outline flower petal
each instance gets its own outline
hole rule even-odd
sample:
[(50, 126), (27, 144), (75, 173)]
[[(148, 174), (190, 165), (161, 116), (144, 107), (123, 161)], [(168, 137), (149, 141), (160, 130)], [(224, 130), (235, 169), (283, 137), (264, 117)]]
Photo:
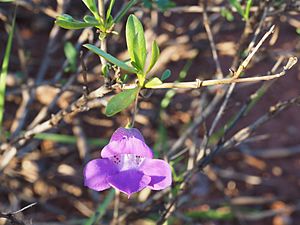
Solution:
[(117, 189), (126, 194), (130, 197), (130, 195), (139, 191), (145, 188), (150, 183), (151, 179), (150, 177), (137, 170), (127, 170), (118, 173), (107, 178), (108, 181), (110, 185)]
[(127, 129), (127, 128), (120, 127), (114, 132), (110, 140), (110, 142), (113, 141), (119, 141), (123, 139), (125, 137), (129, 138), (130, 137), (134, 137), (142, 141), (142, 142), (146, 142), (145, 141), (142, 135), (138, 129), (134, 128)]
[(115, 174), (119, 171), (116, 165), (108, 159), (96, 159), (89, 162), (88, 162), (84, 169), (84, 185), (94, 190), (98, 191), (102, 191), (106, 189), (110, 188), (110, 184), (107, 181), (107, 177), (111, 175)]
[(112, 141), (102, 149), (101, 154), (102, 158), (109, 158), (114, 156), (115, 155), (128, 154), (132, 154), (143, 157), (148, 158), (153, 158), (153, 153), (151, 149), (146, 145), (146, 143), (134, 137), (128, 137), (130, 138), (125, 138), (119, 141)]
[(139, 167), (139, 171), (143, 172), (144, 174), (149, 176), (151, 177), (151, 181), (148, 185), (148, 187), (154, 190), (160, 190), (168, 187), (171, 186), (172, 180), (172, 174), (171, 169), (168, 163), (163, 160), (155, 159), (148, 159), (146, 158), (143, 162), (141, 166)]

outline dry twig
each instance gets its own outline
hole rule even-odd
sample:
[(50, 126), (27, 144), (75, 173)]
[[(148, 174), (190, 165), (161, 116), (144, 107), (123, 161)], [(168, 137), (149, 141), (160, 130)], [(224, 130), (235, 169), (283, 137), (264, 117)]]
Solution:
[(23, 208), (14, 212), (4, 213), (0, 212), (0, 218), (4, 218), (11, 222), (12, 224), (17, 225), (26, 225), (25, 222), (20, 220), (15, 217), (15, 215), (31, 207), (32, 207), (37, 204), (36, 202), (31, 204), (27, 206), (26, 206)]

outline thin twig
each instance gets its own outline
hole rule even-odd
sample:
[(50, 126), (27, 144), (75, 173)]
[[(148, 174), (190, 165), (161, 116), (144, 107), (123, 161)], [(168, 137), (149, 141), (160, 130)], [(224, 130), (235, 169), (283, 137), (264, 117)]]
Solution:
[[(51, 64), (50, 55), (53, 50), (55, 47), (57, 36), (59, 32), (60, 28), (58, 26), (54, 26), (51, 31), (49, 37), (50, 39), (47, 45), (46, 51), (44, 54), (43, 59), (35, 80), (35, 85), (37, 86), (42, 82), (47, 70)], [(13, 136), (16, 136), (23, 128), (29, 111), (27, 110), (31, 105), (34, 101), (35, 89), (29, 89), (30, 91), (30, 95), (28, 99), (24, 104), (24, 106), (26, 102), (26, 106), (22, 112), (22, 118), (19, 122), (15, 132), (14, 132)], [(61, 13), (65, 10), (68, 5), (69, 1), (65, 1), (61, 4), (57, 4), (57, 11)], [(19, 5), (19, 1), (17, 1), (18, 3)]]
[(84, 161), (85, 161), (87, 153), (89, 152), (88, 149), (87, 139), (85, 134), (83, 130), (81, 124), (81, 120), (80, 122), (79, 118), (74, 118), (73, 123), (73, 132), (76, 137), (76, 141), (79, 153), (79, 157)]
[(27, 10), (34, 11), (40, 11), (46, 15), (50, 17), (55, 19), (56, 18), (61, 14), (61, 12), (56, 11), (49, 7), (45, 7), (41, 5), (37, 6), (33, 4), (32, 5), (32, 1), (19, 0), (17, 1), (13, 1), (13, 3), (17, 4), (22, 7), (26, 8)]
[(139, 91), (137, 91), (137, 95), (136, 95), (133, 108), (132, 113), (132, 117), (130, 126), (133, 127), (134, 127), (136, 115), (138, 111), (138, 103)]
[[(250, 95), (250, 96), (246, 102), (241, 108), (235, 115), (233, 120), (228, 124), (227, 123), (224, 127), (224, 134), (223, 136), (236, 125), (238, 121), (247, 115), (250, 110), (258, 100), (271, 86), (276, 80), (272, 80), (265, 82), (254, 94)], [(278, 67), (281, 63), (284, 58), (282, 57), (280, 57), (280, 58), (275, 64), (271, 70), (271, 73), (276, 71)], [(293, 57), (291, 57), (285, 66), (284, 66), (282, 71), (286, 71), (287, 65), (289, 65), (291, 59), (293, 62)], [(213, 129), (211, 129), (210, 135), (212, 135)]]
[(103, 96), (112, 91), (112, 89), (108, 89), (106, 86), (102, 86), (90, 93), (87, 97), (83, 96), (75, 101), (70, 106), (65, 109), (60, 110), (59, 112), (54, 115), (48, 120), (26, 131), (15, 138), (11, 140), (9, 144), (2, 144), (0, 147), (1, 150), (6, 150), (5, 154), (5, 160), (1, 160), (0, 170), (4, 169), (15, 155), (17, 153), (16, 149), (22, 146), (36, 134), (41, 133), (52, 128), (56, 126), (66, 117), (73, 116), (80, 112), (87, 111), (90, 109), (87, 106), (88, 101), (103, 97)]
[[(168, 11), (172, 12), (173, 13), (203, 13), (204, 9), (202, 6), (194, 5), (196, 6), (180, 6), (172, 8), (171, 7)], [(206, 12), (220, 13), (224, 7), (217, 6), (213, 6), (211, 7), (207, 7)], [(258, 10), (258, 7), (254, 6), (252, 6), (250, 10), (250, 12), (254, 12)], [(232, 8), (233, 13), (238, 11), (234, 8)]]
[[(70, 76), (68, 80), (61, 89), (61, 90), (52, 101), (50, 104), (42, 108), (38, 114), (28, 127), (29, 130), (41, 122), (49, 113), (55, 106), (57, 101), (62, 94), (63, 94), (65, 90), (67, 90), (69, 86), (73, 83), (76, 77), (77, 73), (80, 73), (79, 69), (78, 67), (77, 71), (74, 76)], [(75, 47), (77, 51), (78, 50), (79, 50), (83, 42), (85, 42), (88, 38), (90, 31), (89, 27), (88, 29), (83, 30), (83, 31), (79, 37)], [(53, 83), (56, 83), (62, 76), (66, 67), (69, 65), (67, 58), (62, 65), (61, 69), (55, 74), (53, 81)], [(33, 89), (36, 89), (39, 85), (35, 86), (29, 88)], [(90, 56), (86, 53), (86, 57)]]
[[(228, 89), (224, 100), (213, 122), (208, 134), (210, 136), (213, 132), (219, 121), (220, 120), (223, 113), (234, 90), (236, 83), (232, 83)], [(256, 30), (253, 38), (249, 45), (247, 53), (248, 52), (253, 48), (251, 47), (253, 46), (261, 28), (266, 15), (267, 10), (265, 10), (260, 20), (259, 26), (258, 26)], [(234, 73), (234, 77), (239, 77), (242, 72), (244, 68), (241, 65), (236, 73)], [(246, 22), (245, 30), (244, 31), (244, 35), (246, 35), (248, 30), (249, 22)], [(250, 62), (251, 58), (248, 58), (250, 55), (249, 53), (249, 56), (245, 59), (243, 63), (246, 65), (248, 64), (244, 62), (248, 59)], [(239, 71), (239, 75), (238, 73)]]
[(118, 190), (116, 190), (115, 194), (114, 207), (113, 216), (112, 225), (118, 225), (119, 210), (120, 204), (120, 191)]
[[(293, 105), (300, 105), (300, 96), (299, 96), (278, 104), (274, 106), (270, 107), (269, 112), (262, 116), (255, 122), (239, 131), (231, 138), (223, 144), (219, 145), (208, 155), (203, 159), (198, 162), (196, 167), (191, 170), (184, 172), (184, 180), (180, 186), (183, 187), (191, 179), (192, 175), (201, 170), (210, 163), (214, 156), (221, 151), (223, 151), (238, 145), (244, 141), (259, 127), (265, 123), (284, 110)], [(161, 216), (157, 223), (158, 224), (163, 224), (171, 213), (173, 212), (174, 206), (179, 198), (184, 193), (184, 189), (180, 188), (180, 190), (171, 202), (171, 203)]]
[(223, 143), (218, 145), (215, 150), (212, 151), (209, 157), (208, 157), (201, 162), (200, 161), (198, 167), (202, 168), (208, 164), (211, 160), (214, 155), (216, 155), (219, 151), (223, 150), (223, 151), (233, 147), (237, 146), (250, 137), (251, 134), (259, 127), (284, 110), (293, 105), (300, 105), (300, 96), (299, 96), (283, 102), (280, 102), (275, 105), (270, 107), (268, 113), (265, 114), (256, 120), (255, 122), (239, 131), (228, 140)]
[(233, 93), (234, 87), (235, 89), (235, 83), (231, 84), (233, 85), (230, 85), (226, 93), (225, 98), (221, 105), (215, 118), (214, 119), (212, 124), (209, 130), (208, 135), (208, 136), (212, 136), (211, 135), (213, 132), (218, 123), (222, 116), (225, 110), (232, 93)]
[(256, 30), (255, 31), (254, 35), (246, 51), (246, 53), (249, 53), (255, 44), (256, 40), (257, 40), (258, 36), (260, 33), (264, 23), (265, 23), (265, 19), (269, 9), (268, 7), (265, 7), (262, 15)]
[[(265, 75), (253, 77), (243, 78), (233, 78), (235, 77), (230, 78), (216, 79), (208, 80), (204, 80), (196, 79), (195, 81), (191, 82), (181, 82), (167, 83), (163, 83), (159, 85), (148, 87), (150, 89), (171, 89), (175, 88), (184, 89), (198, 89), (202, 87), (209, 86), (222, 85), (236, 83), (254, 82), (271, 80), (274, 79), (279, 78), (284, 75), (285, 75), (285, 72), (275, 74), (271, 75)], [(123, 89), (132, 89), (137, 87), (136, 83), (131, 85), (125, 85), (124, 84)], [(296, 60), (298, 58), (294, 57), (295, 61)]]
[(12, 124), (10, 130), (12, 134), (12, 138), (14, 136), (21, 130), (25, 123), (25, 115), (27, 114), (28, 106), (29, 102), (30, 104), (30, 95), (29, 90), (24, 89), (23, 91), (22, 89), (22, 102), (19, 107), (16, 113), (15, 119)]
[(222, 98), (223, 96), (223, 92), (221, 91), (219, 91), (214, 97), (211, 101), (210, 103), (199, 116), (195, 119), (194, 120), (184, 133), (181, 134), (179, 139), (172, 145), (171, 149), (170, 149), (167, 154), (169, 158), (170, 157), (174, 155), (178, 149), (182, 146), (184, 142), (197, 127), (210, 115)]
[(32, 207), (37, 204), (37, 202), (33, 202), (35, 203), (32, 203), (26, 206), (21, 209), (14, 212), (12, 212), (12, 214), (16, 214), (21, 212), (27, 209)]
[[(197, 157), (198, 160), (197, 167), (195, 167), (191, 170), (186, 172), (184, 181), (182, 182), (180, 186), (180, 191), (184, 189), (189, 179), (190, 180), (192, 176), (192, 175), (206, 166), (220, 150), (226, 149), (233, 146), (234, 145), (228, 146), (226, 146), (227, 141), (226, 143), (225, 141), (224, 145), (218, 145), (217, 148), (204, 158)], [(278, 113), (285, 109), (289, 106), (295, 104), (299, 104), (300, 100), (300, 97), (292, 99), (290, 101), (280, 104), (280, 103), (276, 106), (270, 108), (270, 112), (266, 115), (262, 117), (253, 124), (252, 123), (253, 129), (252, 127), (253, 130), (260, 126), (265, 122), (270, 119)], [(171, 214), (176, 208), (174, 205), (175, 205), (179, 198), (180, 194), (173, 199), (173, 200), (165, 211), (161, 217), (158, 222), (158, 224), (163, 224), (164, 222)], [(243, 129), (241, 133), (238, 132), (236, 138), (233, 138), (234, 142), (237, 139), (241, 141), (243, 141), (250, 136), (251, 132), (247, 133), (248, 129)], [(284, 73), (294, 65), (297, 61), (296, 57), (291, 57), (287, 63), (284, 67), (282, 73)], [(233, 143), (233, 141), (232, 141), (228, 143)], [(183, 192), (183, 191), (181, 193), (182, 196)]]
[(16, 218), (15, 215), (31, 207), (32, 207), (37, 204), (36, 202), (31, 204), (27, 206), (26, 206), (21, 209), (14, 212), (4, 213), (0, 212), (0, 218), (4, 218), (10, 221), (12, 224), (17, 225), (26, 225), (25, 222), (22, 221)]
[(82, 70), (82, 74), (84, 86), (83, 87), (83, 91), (86, 96), (88, 96), (89, 92), (90, 92), (87, 84), (88, 83), (87, 78), (87, 67), (84, 61), (83, 57), (83, 53), (84, 52), (80, 51), (80, 59)]
[[(55, 48), (56, 43), (58, 36), (59, 33), (61, 29), (59, 26), (54, 25), (51, 30), (49, 36), (49, 40), (47, 45), (46, 50), (44, 54), (42, 63), (37, 74), (35, 81), (38, 85), (41, 81), (43, 81), (45, 75), (48, 69), (51, 65), (51, 54)], [(66, 8), (70, 2), (69, 0), (67, 1), (62, 1), (62, 4), (58, 4), (57, 7), (57, 11), (61, 13), (63, 13)], [(60, 3), (60, 1), (57, 2)]]
[(265, 34), (258, 43), (249, 54), (245, 60), (241, 63), (237, 70), (234, 74), (233, 76), (234, 78), (238, 78), (244, 70), (248, 65), (250, 61), (253, 57), (254, 55), (258, 50), (267, 38), (273, 33), (275, 26), (274, 24), (273, 26), (271, 26), (269, 30)]
[(299, 155), (300, 153), (300, 145), (295, 145), (297, 146), (287, 147), (281, 147), (266, 149), (250, 149), (242, 150), (242, 152), (247, 154), (253, 156), (261, 158), (270, 159), (281, 159), (286, 157), (290, 157), (295, 155)]
[(222, 79), (224, 76), (223, 72), (222, 71), (221, 66), (217, 52), (216, 47), (213, 36), (210, 26), (210, 22), (207, 13), (206, 8), (207, 8), (206, 4), (202, 1), (203, 13), (203, 23), (209, 40), (212, 53), (213, 57), (216, 67), (216, 76), (218, 79)]

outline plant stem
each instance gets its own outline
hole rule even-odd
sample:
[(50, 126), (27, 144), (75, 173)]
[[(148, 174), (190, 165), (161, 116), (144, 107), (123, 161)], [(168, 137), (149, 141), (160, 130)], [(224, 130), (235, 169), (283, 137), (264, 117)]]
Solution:
[[(105, 21), (106, 17), (105, 19), (105, 5), (103, 0), (98, 0), (98, 8), (99, 14), (103, 21)], [(105, 40), (105, 37), (102, 41), (100, 38), (100, 49), (106, 52), (107, 52), (106, 38)], [(107, 61), (102, 57), (100, 57), (101, 65), (102, 63), (102, 67), (103, 69), (105, 65), (106, 67)], [(107, 80), (108, 74), (103, 74), (106, 79), (105, 83), (106, 83), (110, 82)]]
[(98, 0), (98, 9), (100, 17), (104, 20), (103, 21), (105, 20), (105, 8), (104, 1), (102, 0)]
[(273, 32), (275, 27), (275, 25), (273, 25), (265, 34), (258, 43), (255, 47), (250, 53), (244, 61), (240, 65), (237, 70), (234, 74), (234, 78), (238, 78), (247, 66), (254, 55), (264, 42)]
[[(295, 57), (290, 57), (289, 60), (286, 65), (281, 72), (276, 74), (252, 77), (242, 78), (233, 78), (235, 77), (229, 78), (219, 79), (205, 80), (201, 81), (200, 79), (196, 79), (195, 81), (191, 82), (183, 82), (169, 83), (165, 83), (158, 85), (150, 87), (148, 88), (153, 89), (163, 89), (180, 88), (184, 89), (199, 88), (206, 86), (220, 85), (236, 83), (252, 82), (265, 81), (275, 79), (285, 75), (287, 70), (288, 70), (297, 62), (297, 58)], [(137, 84), (133, 84), (131, 85), (127, 85), (122, 88), (124, 89), (129, 89), (136, 88)]]
[(132, 116), (132, 120), (130, 126), (130, 127), (134, 127), (135, 119), (137, 112), (138, 97), (139, 96), (140, 88), (139, 89), (137, 92), (136, 98), (135, 98), (133, 111)]

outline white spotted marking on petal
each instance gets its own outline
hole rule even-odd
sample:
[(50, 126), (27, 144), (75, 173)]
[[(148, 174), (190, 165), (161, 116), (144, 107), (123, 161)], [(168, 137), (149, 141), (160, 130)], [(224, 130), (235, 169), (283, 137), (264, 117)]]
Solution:
[(119, 167), (120, 171), (123, 171), (131, 169), (137, 169), (141, 164), (144, 160), (146, 158), (133, 154), (124, 154), (120, 155), (116, 155), (110, 158), (111, 162), (112, 161)]

